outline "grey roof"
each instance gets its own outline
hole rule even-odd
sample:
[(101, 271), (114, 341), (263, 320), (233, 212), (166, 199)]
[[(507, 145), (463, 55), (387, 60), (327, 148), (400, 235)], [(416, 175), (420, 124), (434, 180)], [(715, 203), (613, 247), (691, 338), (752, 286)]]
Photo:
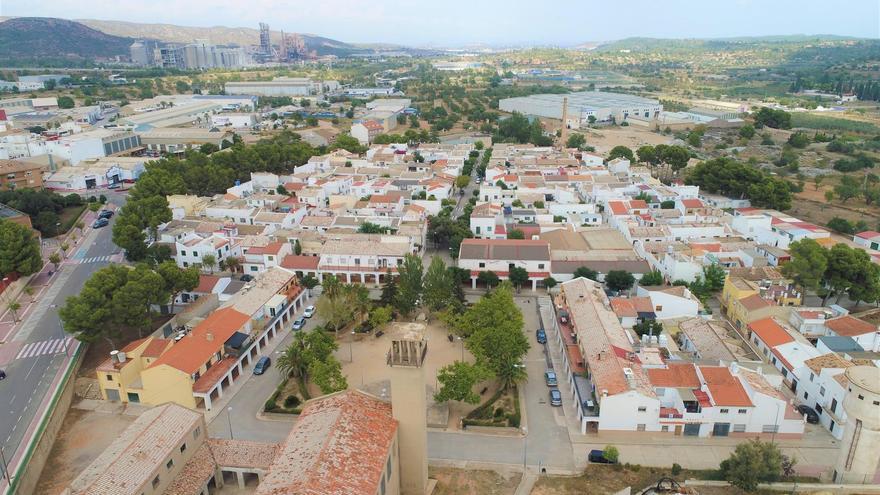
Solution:
[(636, 274), (645, 274), (651, 271), (650, 267), (646, 261), (642, 260), (580, 260), (578, 261), (553, 261), (551, 272), (555, 274), (570, 274), (580, 267), (585, 266), (599, 273), (607, 273), (613, 270), (622, 270)]
[(468, 242), (466, 241), (461, 244), (460, 259), (497, 260), (527, 260), (550, 261), (550, 253), (549, 244), (541, 241), (521, 242), (506, 242), (502, 241), (476, 242)]
[(823, 336), (818, 338), (827, 348), (835, 352), (863, 351), (863, 348), (858, 344), (856, 340), (851, 337), (839, 336)]

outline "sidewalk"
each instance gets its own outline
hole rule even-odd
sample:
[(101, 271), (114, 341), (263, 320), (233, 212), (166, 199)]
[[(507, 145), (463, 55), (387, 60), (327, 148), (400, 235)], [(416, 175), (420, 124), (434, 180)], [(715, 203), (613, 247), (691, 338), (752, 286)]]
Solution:
[[(35, 304), (53, 282), (57, 279), (63, 264), (75, 253), (77, 247), (87, 245), (85, 241), (94, 231), (90, 226), (97, 214), (86, 209), (78, 220), (86, 224), (81, 232), (75, 227), (62, 236), (43, 240), (41, 244), (41, 255), (45, 263), (40, 271), (30, 276), (15, 298), (0, 297), (3, 305), (0, 309), (0, 343), (4, 343), (10, 340), (22, 323), (31, 313)], [(49, 257), (57, 252), (62, 253), (62, 261), (57, 268), (49, 261)], [(14, 321), (12, 311), (8, 308), (14, 299), (22, 306), (16, 313), (17, 321)], [(65, 243), (69, 246), (66, 252), (60, 252), (60, 246)], [(25, 293), (26, 288), (31, 288), (34, 294), (30, 295)], [(7, 291), (17, 290), (11, 288)]]

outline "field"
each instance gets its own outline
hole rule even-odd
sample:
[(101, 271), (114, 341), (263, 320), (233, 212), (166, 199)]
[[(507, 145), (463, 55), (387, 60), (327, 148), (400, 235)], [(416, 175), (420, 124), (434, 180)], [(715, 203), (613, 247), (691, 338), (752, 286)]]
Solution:
[(513, 495), (522, 477), (520, 473), (511, 472), (504, 475), (494, 471), (484, 470), (429, 467), (429, 478), (437, 480), (437, 484), (432, 493), (436, 495)]
[(880, 128), (876, 125), (871, 123), (843, 118), (820, 115), (804, 112), (796, 112), (791, 114), (791, 122), (793, 127), (822, 130), (851, 132), (868, 133), (875, 133), (880, 132)]

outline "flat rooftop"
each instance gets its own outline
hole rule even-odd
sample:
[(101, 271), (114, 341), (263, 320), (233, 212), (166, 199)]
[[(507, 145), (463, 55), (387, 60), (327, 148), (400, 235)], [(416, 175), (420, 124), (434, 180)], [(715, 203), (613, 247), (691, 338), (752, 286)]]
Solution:
[(589, 110), (614, 107), (658, 106), (660, 101), (627, 94), (614, 93), (595, 91), (586, 91), (564, 94), (540, 94), (523, 97), (510, 98), (506, 100), (516, 100), (532, 102), (536, 104), (553, 105), (562, 105), (563, 98), (568, 97), (569, 112), (573, 109)]

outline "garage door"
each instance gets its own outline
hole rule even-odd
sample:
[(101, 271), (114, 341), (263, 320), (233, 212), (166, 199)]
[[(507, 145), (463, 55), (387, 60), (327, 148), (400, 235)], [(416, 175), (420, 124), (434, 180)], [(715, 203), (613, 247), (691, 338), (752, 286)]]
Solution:
[(728, 436), (730, 429), (730, 423), (715, 423), (713, 429), (713, 436)]
[(113, 402), (117, 402), (120, 400), (119, 391), (115, 389), (106, 389), (107, 400)]
[(684, 436), (699, 436), (700, 424), (686, 424), (684, 427)]

